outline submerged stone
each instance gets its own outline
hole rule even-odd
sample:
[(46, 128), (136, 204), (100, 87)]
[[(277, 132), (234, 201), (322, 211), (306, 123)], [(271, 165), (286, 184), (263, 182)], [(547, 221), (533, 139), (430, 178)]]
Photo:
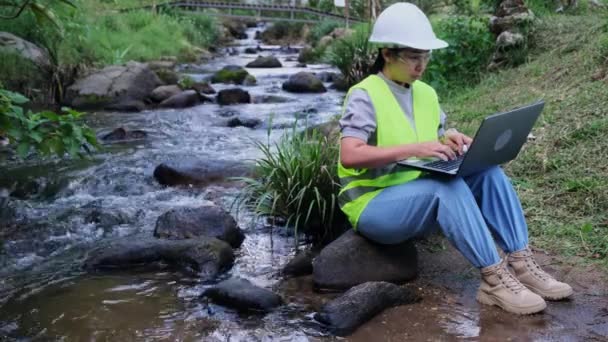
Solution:
[(341, 336), (346, 336), (356, 330), (359, 326), (384, 310), (391, 307), (413, 303), (420, 299), (408, 289), (386, 282), (367, 282), (352, 288), (341, 296), (329, 302), (323, 306), (319, 312), (315, 314), (314, 318), (320, 322), (327, 325), (330, 331), (336, 335)]
[(234, 308), (240, 311), (258, 311), (267, 312), (281, 305), (282, 301), (281, 297), (269, 290), (254, 285), (248, 280), (240, 278), (231, 278), (221, 282), (215, 286), (206, 290), (202, 296), (208, 297), (214, 302), (218, 304)]
[(242, 231), (238, 226), (234, 218), (227, 212), (221, 208), (216, 206), (204, 206), (196, 208), (176, 208), (162, 214), (157, 220), (154, 235), (156, 237), (171, 239), (186, 239), (204, 236), (205, 237), (213, 237), (225, 241), (235, 248), (239, 247), (244, 239), (244, 235)]

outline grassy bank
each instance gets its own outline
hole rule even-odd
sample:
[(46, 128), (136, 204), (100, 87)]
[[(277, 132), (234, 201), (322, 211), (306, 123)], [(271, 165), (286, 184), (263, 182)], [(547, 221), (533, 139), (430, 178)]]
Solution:
[(529, 225), (533, 245), (569, 255), (577, 255), (599, 260), (608, 266), (608, 197), (608, 139), (608, 80), (605, 76), (608, 68), (608, 21), (602, 16), (562, 16), (552, 15), (543, 18), (538, 28), (529, 63), (516, 68), (489, 75), (477, 86), (458, 92), (442, 101), (452, 123), (468, 133), (473, 134), (481, 119), (489, 113), (514, 107), (540, 99), (546, 100), (546, 107), (533, 132), (536, 138), (528, 143), (515, 161), (505, 167), (512, 178), (521, 197)]
[[(118, 12), (117, 9), (131, 7), (136, 1), (110, 1), (76, 0), (76, 8), (53, 2), (51, 8), (58, 20), (60, 29), (48, 23), (40, 24), (33, 13), (27, 11), (14, 20), (0, 20), (0, 31), (7, 31), (32, 42), (49, 50), (54, 67), (53, 73), (61, 79), (61, 83), (68, 84), (79, 70), (89, 67), (101, 67), (112, 64), (120, 64), (129, 60), (144, 61), (159, 59), (164, 56), (174, 56), (183, 61), (195, 61), (200, 54), (198, 49), (209, 47), (217, 38), (219, 34), (218, 23), (214, 18), (199, 14), (185, 15), (187, 14), (173, 15), (169, 13), (155, 13), (149, 10)], [(37, 80), (15, 74), (15, 70), (23, 70), (23, 63), (3, 55), (3, 63), (0, 63), (0, 81), (10, 89), (28, 93), (33, 88), (48, 88), (52, 85), (41, 86)], [(145, 5), (154, 1), (138, 1), (137, 5)]]

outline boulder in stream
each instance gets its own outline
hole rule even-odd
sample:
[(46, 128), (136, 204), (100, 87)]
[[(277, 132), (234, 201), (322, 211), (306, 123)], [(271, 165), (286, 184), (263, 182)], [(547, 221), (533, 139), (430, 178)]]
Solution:
[(268, 312), (282, 304), (282, 300), (280, 296), (271, 291), (254, 285), (248, 280), (240, 278), (231, 278), (221, 282), (215, 286), (206, 290), (201, 296), (209, 297), (214, 303), (234, 308), (240, 311), (255, 311)]
[(204, 187), (212, 183), (225, 181), (229, 177), (247, 176), (250, 172), (252, 168), (246, 164), (219, 160), (195, 161), (187, 160), (185, 161), (172, 161), (160, 164), (154, 171), (154, 177), (160, 184), (171, 186), (187, 185)]
[(282, 67), (282, 65), (278, 59), (276, 57), (272, 56), (260, 56), (253, 61), (247, 64), (246, 67), (251, 68), (278, 68)]
[(246, 91), (242, 89), (238, 88), (233, 88), (229, 89), (225, 89), (218, 92), (217, 99), (217, 103), (220, 105), (229, 105), (243, 103), (251, 103), (251, 98), (250, 94)]
[(327, 91), (320, 79), (311, 73), (307, 72), (298, 72), (290, 77), (282, 86), (282, 89), (289, 92), (300, 93), (322, 93)]
[(240, 127), (255, 128), (262, 124), (261, 120), (257, 118), (238, 117), (229, 118), (226, 124), (227, 126), (232, 128), (242, 126)]
[(386, 282), (366, 282), (350, 289), (345, 294), (325, 304), (318, 313), (315, 314), (314, 318), (321, 323), (326, 324), (332, 333), (339, 336), (345, 336), (350, 334), (356, 330), (359, 326), (384, 310), (391, 307), (418, 302), (419, 298), (411, 290)]
[(162, 101), (159, 105), (159, 107), (164, 108), (185, 108), (195, 106), (203, 102), (207, 98), (203, 98), (196, 90), (185, 90), (166, 99)]
[(106, 109), (104, 108), (127, 101), (144, 101), (155, 88), (162, 84), (161, 80), (157, 76), (146, 64), (135, 62), (129, 62), (125, 65), (117, 66), (109, 66), (84, 78), (78, 80), (66, 89), (65, 104), (76, 109), (87, 110)]
[(242, 231), (238, 226), (235, 220), (228, 212), (217, 206), (203, 206), (195, 208), (187, 207), (173, 209), (161, 215), (157, 220), (154, 235), (156, 237), (168, 239), (186, 239), (204, 236), (217, 238), (228, 243), (234, 248), (239, 248), (245, 237)]
[(245, 79), (249, 74), (243, 67), (235, 65), (228, 65), (223, 68), (215, 73), (211, 78), (211, 83), (227, 83), (242, 84)]
[(200, 276), (202, 280), (212, 280), (223, 271), (232, 266), (234, 259), (232, 248), (225, 242), (214, 238), (204, 238), (181, 240), (167, 240), (150, 237), (129, 237), (110, 242), (106, 245), (92, 250), (84, 264), (85, 269), (91, 271), (139, 268), (158, 268), (163, 263), (175, 268)]
[(313, 278), (317, 287), (325, 289), (345, 289), (368, 281), (383, 281), (399, 283), (411, 280), (417, 276), (417, 253), (414, 245), (411, 241), (393, 245), (385, 245), (377, 244), (361, 236), (351, 229), (325, 247), (313, 261)]

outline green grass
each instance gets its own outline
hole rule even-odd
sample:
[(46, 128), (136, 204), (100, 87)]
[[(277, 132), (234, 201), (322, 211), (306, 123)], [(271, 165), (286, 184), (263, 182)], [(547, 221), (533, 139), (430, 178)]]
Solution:
[(543, 18), (536, 31), (535, 43), (527, 64), (487, 76), (479, 85), (456, 93), (443, 101), (444, 108), (450, 115), (450, 121), (466, 133), (473, 134), (483, 117), (492, 112), (510, 109), (543, 98), (546, 103), (545, 110), (533, 130), (534, 140), (528, 142), (516, 160), (506, 165), (506, 171), (512, 178), (523, 204), (533, 245), (569, 255), (583, 256), (590, 259), (600, 259), (607, 267), (608, 245), (608, 176), (608, 79), (594, 81), (593, 74), (608, 70), (606, 42), (608, 34), (606, 17), (592, 15), (580, 16), (547, 15)]
[[(49, 25), (39, 25), (33, 13), (25, 12), (18, 18), (13, 20), (0, 20), (0, 31), (7, 31), (48, 49), (53, 57), (54, 72), (63, 84), (70, 84), (76, 75), (74, 70), (124, 63), (130, 60), (143, 61), (155, 60), (165, 56), (175, 56), (181, 61), (193, 61), (197, 59), (199, 52), (198, 48), (206, 48), (216, 41), (219, 33), (219, 24), (214, 17), (199, 14), (155, 13), (148, 10), (141, 10), (118, 13), (116, 9), (149, 4), (155, 1), (108, 1), (76, 0), (77, 8), (55, 5), (51, 7), (62, 24), (62, 33)], [(6, 86), (23, 83), (24, 87), (11, 87), (12, 90), (27, 93), (29, 89), (28, 74), (23, 74), (23, 80), (14, 80), (4, 76)], [(0, 63), (0, 75), (12, 75), (15, 70), (21, 70), (21, 65), (13, 60)]]

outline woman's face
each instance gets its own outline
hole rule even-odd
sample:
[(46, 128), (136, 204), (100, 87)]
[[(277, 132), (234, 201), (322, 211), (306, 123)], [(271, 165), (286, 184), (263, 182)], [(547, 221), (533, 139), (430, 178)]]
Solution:
[(430, 59), (431, 52), (427, 50), (418, 50), (406, 48), (404, 49), (395, 49), (391, 50), (387, 49), (383, 49), (382, 52), (386, 62), (385, 66), (388, 70), (390, 78), (402, 82), (411, 83), (421, 78)]

